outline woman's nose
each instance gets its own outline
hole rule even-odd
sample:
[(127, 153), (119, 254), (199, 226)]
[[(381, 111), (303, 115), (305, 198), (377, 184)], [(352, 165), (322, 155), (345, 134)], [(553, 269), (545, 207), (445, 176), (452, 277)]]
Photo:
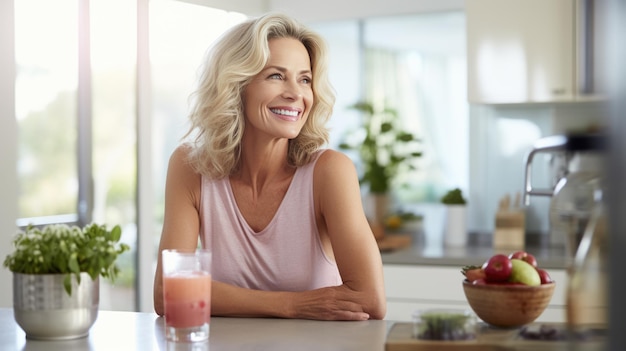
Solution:
[(302, 93), (302, 89), (299, 85), (298, 82), (290, 80), (286, 80), (284, 85), (284, 89), (282, 95), (287, 98), (296, 99), (301, 98), (303, 94)]

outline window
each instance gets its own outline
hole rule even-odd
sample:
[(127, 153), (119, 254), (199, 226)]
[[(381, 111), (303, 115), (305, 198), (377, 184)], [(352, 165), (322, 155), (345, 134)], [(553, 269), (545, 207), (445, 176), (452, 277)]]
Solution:
[[(139, 272), (136, 264), (138, 236), (137, 225), (137, 136), (152, 137), (151, 153), (155, 202), (147, 205), (153, 207), (154, 240), (146, 242), (156, 252), (162, 221), (164, 182), (168, 158), (186, 131), (187, 99), (195, 84), (196, 72), (210, 43), (232, 25), (244, 20), (246, 16), (173, 0), (150, 0), (149, 13), (137, 13), (137, 2), (125, 0), (21, 0), (15, 2), (15, 32), (17, 72), (16, 83), (16, 110), (18, 125), (19, 225), (57, 223), (84, 224), (92, 221), (109, 225), (121, 225), (123, 229), (122, 240), (131, 246), (131, 251), (117, 259), (122, 271), (116, 282), (101, 281), (101, 308), (113, 310), (138, 310), (140, 303), (136, 300), (138, 275), (150, 276), (141, 281), (151, 281), (154, 270)], [(137, 86), (146, 87), (148, 82), (137, 82), (137, 34), (138, 18), (149, 16), (150, 58), (152, 104), (151, 129), (137, 130)], [(142, 306), (152, 306), (152, 291), (143, 285)], [(148, 6), (141, 6), (139, 11), (148, 11)]]
[(122, 272), (113, 285), (108, 280), (101, 280), (101, 309), (135, 310), (134, 286), (135, 282), (134, 254), (136, 245), (135, 182), (136, 175), (135, 140), (135, 50), (136, 4), (123, 0), (93, 0), (89, 1), (67, 0), (52, 1), (42, 0), (22, 0), (15, 2), (16, 84), (16, 114), (18, 122), (18, 142), (19, 216), (18, 225), (60, 223), (83, 225), (92, 222), (123, 226), (123, 240), (133, 248), (132, 252), (123, 255), (117, 260)]
[(135, 291), (137, 270), (135, 264), (137, 252), (137, 216), (136, 212), (137, 144), (136, 97), (137, 5), (134, 1), (122, 0), (90, 0), (90, 10), (91, 94), (92, 116), (91, 129), (93, 190), (92, 188), (92, 215), (93, 221), (110, 225), (120, 224), (123, 233), (122, 240), (131, 247), (131, 251), (119, 257), (117, 262), (122, 272), (112, 285), (107, 280), (101, 280), (101, 309), (126, 310), (138, 310)]
[(20, 224), (54, 222), (77, 222), (78, 191), (77, 146), (78, 34), (78, 4), (76, 0), (47, 1), (37, 0), (15, 1), (15, 14), (16, 94), (16, 115), (19, 130), (18, 163), (18, 176), (20, 181), (19, 210)]

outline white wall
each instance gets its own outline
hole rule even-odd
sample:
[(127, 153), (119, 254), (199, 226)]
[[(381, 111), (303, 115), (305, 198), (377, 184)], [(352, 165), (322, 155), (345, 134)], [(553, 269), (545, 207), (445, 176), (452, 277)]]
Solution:
[(357, 18), (426, 12), (459, 9), (464, 9), (464, 0), (458, 0), (345, 0), (317, 0), (313, 1), (307, 0), (268, 0), (269, 6), (269, 10), (284, 12), (291, 15), (304, 22), (308, 22)]
[(205, 6), (229, 11), (233, 11), (243, 13), (252, 16), (258, 15), (267, 11), (268, 7), (267, 0), (179, 0), (181, 1)]
[[(14, 46), (14, 25), (13, 16), (14, 10), (13, 1), (0, 1), (0, 171), (0, 263), (4, 261), (6, 255), (10, 253), (12, 238), (16, 231), (17, 207), (17, 177), (16, 173), (17, 147), (17, 124), (15, 119), (14, 84), (15, 79)], [(11, 286), (12, 276), (9, 270), (0, 266), (0, 282), (3, 286), (0, 290), (0, 307), (12, 307), (12, 290)]]
[(423, 12), (440, 11), (464, 8), (464, 0), (458, 0), (338, 0), (267, 0), (263, 1), (255, 0), (181, 0), (188, 2), (226, 10), (240, 12), (253, 16), (270, 11), (284, 12), (304, 22), (309, 22), (358, 18)]

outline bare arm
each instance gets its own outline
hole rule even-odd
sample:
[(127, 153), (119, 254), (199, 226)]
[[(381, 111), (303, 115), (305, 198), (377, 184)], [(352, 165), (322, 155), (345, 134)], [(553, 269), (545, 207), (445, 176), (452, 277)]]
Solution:
[(165, 193), (165, 215), (158, 253), (157, 266), (154, 281), (154, 307), (156, 314), (164, 315), (162, 283), (161, 251), (165, 249), (193, 250), (198, 246), (199, 220), (197, 208), (201, 177), (193, 171), (186, 161), (186, 149), (180, 146), (171, 156), (168, 168)]
[(323, 218), (317, 220), (326, 226), (326, 232), (331, 241), (334, 254), (343, 282), (343, 287), (353, 292), (351, 296), (353, 302), (358, 304), (372, 319), (383, 319), (386, 313), (386, 307), (381, 256), (372, 232), (363, 210), (357, 173), (352, 161), (344, 155), (338, 152), (330, 150), (323, 154), (318, 162), (315, 175), (316, 201), (319, 205), (319, 212)]

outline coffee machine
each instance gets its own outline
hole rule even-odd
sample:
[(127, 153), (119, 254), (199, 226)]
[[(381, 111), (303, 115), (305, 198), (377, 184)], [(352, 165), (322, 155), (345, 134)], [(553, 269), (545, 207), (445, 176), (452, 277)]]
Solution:
[[(526, 157), (525, 164), (524, 194), (523, 199), (526, 206), (530, 204), (530, 196), (546, 196), (551, 197), (549, 214), (550, 228), (550, 244), (554, 246), (563, 246), (568, 253), (567, 257), (573, 257), (587, 225), (593, 208), (595, 204), (594, 197), (595, 190), (602, 188), (604, 176), (604, 154), (606, 147), (606, 139), (602, 133), (573, 133), (546, 137), (537, 140)], [(536, 154), (551, 154), (553, 160), (561, 160), (561, 164), (556, 172), (558, 178), (554, 186), (550, 188), (538, 188), (532, 185), (532, 165)]]

